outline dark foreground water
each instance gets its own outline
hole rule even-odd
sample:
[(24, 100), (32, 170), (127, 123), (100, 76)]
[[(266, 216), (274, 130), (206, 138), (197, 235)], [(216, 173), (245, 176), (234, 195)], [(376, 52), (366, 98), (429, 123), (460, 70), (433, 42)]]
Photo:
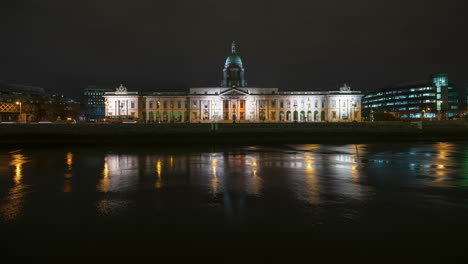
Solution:
[(68, 255), (72, 256), (97, 255), (116, 257), (123, 255), (152, 256), (227, 255), (231, 256), (254, 255), (314, 256), (383, 255), (418, 255), (422, 256), (443, 255), (465, 255), (468, 248), (468, 143), (440, 143), (421, 144), (293, 145), (268, 146), (142, 147), (66, 147), (46, 149), (32, 148), (13, 149), (3, 148), (0, 152), (0, 225), (1, 255)]

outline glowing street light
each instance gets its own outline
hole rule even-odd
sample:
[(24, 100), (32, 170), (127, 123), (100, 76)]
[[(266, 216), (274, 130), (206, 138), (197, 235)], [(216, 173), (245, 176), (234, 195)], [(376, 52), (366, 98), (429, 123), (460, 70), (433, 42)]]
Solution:
[(19, 113), (19, 120), (21, 123), (20, 119), (21, 121), (22, 107), (22, 102), (21, 101), (17, 101), (16, 104), (19, 105), (20, 110)]

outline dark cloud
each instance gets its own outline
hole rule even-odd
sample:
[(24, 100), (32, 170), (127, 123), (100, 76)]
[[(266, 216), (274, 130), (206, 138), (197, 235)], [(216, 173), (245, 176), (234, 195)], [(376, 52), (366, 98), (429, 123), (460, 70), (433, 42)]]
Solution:
[(468, 65), (466, 4), (462, 1), (382, 1), (370, 0), (356, 1), (344, 0), (312, 1), (308, 0), (236, 1), (215, 0), (197, 1), (185, 0), (155, 1), (89, 0), (75, 1), (44, 0), (40, 1), (10, 1), (1, 8), (0, 78), (8, 81), (41, 86), (49, 90), (62, 92), (76, 97), (87, 84), (117, 84), (124, 81), (130, 89), (149, 90), (184, 90), (192, 86), (216, 85), (220, 82), (222, 66), (232, 40), (236, 40), (247, 71), (246, 76), (250, 86), (278, 87), (284, 90), (329, 89), (348, 81), (355, 89), (372, 90), (395, 82), (425, 78), (432, 72), (447, 72), (459, 87), (468, 83)]

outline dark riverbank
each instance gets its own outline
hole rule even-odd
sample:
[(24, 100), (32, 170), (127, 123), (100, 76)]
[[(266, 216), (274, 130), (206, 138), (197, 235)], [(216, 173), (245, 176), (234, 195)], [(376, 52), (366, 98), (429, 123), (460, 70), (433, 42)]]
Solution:
[(295, 143), (346, 142), (388, 142), (397, 141), (401, 142), (428, 141), (468, 141), (468, 121), (429, 121), (411, 123), (406, 122), (316, 123), (248, 123), (236, 124), (230, 123), (206, 124), (1, 124), (0, 129), (0, 143), (5, 144), (158, 144), (200, 144), (213, 143), (224, 144)]

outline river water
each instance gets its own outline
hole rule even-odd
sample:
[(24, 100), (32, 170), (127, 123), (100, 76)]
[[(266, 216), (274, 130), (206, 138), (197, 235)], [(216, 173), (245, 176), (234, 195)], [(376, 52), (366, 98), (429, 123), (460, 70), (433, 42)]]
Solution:
[(356, 144), (340, 145), (325, 144), (261, 146), (131, 147), (91, 147), (67, 146), (46, 149), (40, 148), (3, 148), (0, 152), (0, 229), (3, 255), (97, 255), (110, 256), (133, 255), (182, 255), (280, 255), (291, 256), (332, 254), (337, 255), (464, 255), (467, 248), (468, 222), (468, 143), (437, 142), (433, 143)]

